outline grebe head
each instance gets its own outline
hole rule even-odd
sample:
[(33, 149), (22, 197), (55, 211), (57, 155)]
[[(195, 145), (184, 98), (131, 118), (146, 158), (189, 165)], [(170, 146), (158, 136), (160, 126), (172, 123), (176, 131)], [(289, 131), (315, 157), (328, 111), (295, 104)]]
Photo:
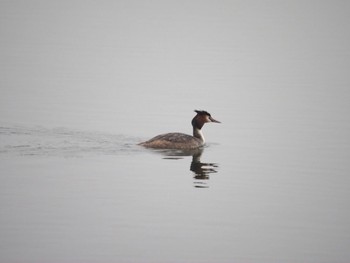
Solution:
[(220, 121), (218, 121), (211, 117), (211, 114), (205, 111), (196, 110), (194, 111), (198, 114), (192, 119), (192, 126), (198, 129), (201, 129), (205, 123), (211, 122), (220, 123)]

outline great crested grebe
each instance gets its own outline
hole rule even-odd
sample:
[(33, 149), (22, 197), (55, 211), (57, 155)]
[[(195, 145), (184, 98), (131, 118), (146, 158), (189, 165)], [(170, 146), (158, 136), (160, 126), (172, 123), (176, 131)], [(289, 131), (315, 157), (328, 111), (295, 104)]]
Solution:
[(191, 123), (193, 127), (193, 136), (181, 133), (172, 133), (162, 134), (155, 137), (145, 142), (138, 144), (146, 147), (160, 149), (195, 149), (200, 147), (204, 145), (205, 141), (203, 134), (201, 129), (205, 123), (210, 122), (220, 123), (220, 122), (212, 118), (208, 112), (204, 111), (195, 110), (196, 114)]

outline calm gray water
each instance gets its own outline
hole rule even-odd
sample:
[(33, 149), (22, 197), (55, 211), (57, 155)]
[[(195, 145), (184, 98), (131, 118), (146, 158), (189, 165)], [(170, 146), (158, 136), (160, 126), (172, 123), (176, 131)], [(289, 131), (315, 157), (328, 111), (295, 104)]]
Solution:
[[(0, 1), (0, 262), (303, 262), (350, 262), (350, 136), (350, 4), (345, 1), (172, 1), (107, 1), (91, 2), (71, 1)], [(156, 151), (142, 148), (136, 144), (164, 132), (191, 132), (190, 122), (194, 115), (193, 109), (205, 109), (222, 124), (206, 124), (203, 129), (208, 144), (199, 152)]]

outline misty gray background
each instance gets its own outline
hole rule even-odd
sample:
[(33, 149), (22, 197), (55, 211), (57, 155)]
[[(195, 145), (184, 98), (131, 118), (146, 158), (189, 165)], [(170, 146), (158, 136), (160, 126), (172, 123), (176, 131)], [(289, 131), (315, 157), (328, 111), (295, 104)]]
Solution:
[[(0, 44), (1, 68), (1, 122), (86, 128), (136, 134), (135, 128), (143, 128), (138, 124), (146, 118), (152, 122), (152, 115), (166, 114), (184, 119), (192, 109), (200, 108), (228, 115), (231, 122), (237, 118), (261, 119), (261, 114), (280, 114), (286, 119), (291, 119), (291, 114), (306, 115), (316, 109), (323, 110), (321, 115), (330, 115), (335, 119), (346, 118), (349, 98), (349, 4), (345, 1), (128, 1), (101, 1), (97, 3), (81, 1), (1, 1), (1, 40)], [(154, 123), (148, 125), (159, 131)]]
[[(0, 261), (9, 262), (309, 262), (350, 262), (349, 161), (350, 153), (350, 2), (344, 1), (60, 1), (0, 1)], [(194, 115), (193, 109), (207, 110), (223, 124), (207, 124), (203, 129), (208, 144), (202, 155), (202, 161), (214, 170), (207, 178), (199, 178), (190, 171), (192, 156), (171, 157), (138, 147), (137, 143), (160, 133), (177, 131), (191, 133), (190, 121)]]

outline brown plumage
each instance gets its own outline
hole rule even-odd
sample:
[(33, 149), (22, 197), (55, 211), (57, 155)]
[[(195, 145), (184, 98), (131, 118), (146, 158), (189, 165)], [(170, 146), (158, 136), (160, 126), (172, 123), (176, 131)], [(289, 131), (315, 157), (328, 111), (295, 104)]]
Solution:
[(212, 118), (208, 112), (195, 110), (195, 112), (198, 114), (193, 118), (191, 123), (193, 127), (193, 136), (181, 133), (172, 133), (162, 134), (155, 137), (145, 142), (138, 144), (146, 147), (160, 149), (195, 149), (200, 147), (204, 145), (205, 141), (204, 137), (201, 131), (201, 129), (205, 123), (209, 122), (213, 122), (220, 123), (220, 122)]

